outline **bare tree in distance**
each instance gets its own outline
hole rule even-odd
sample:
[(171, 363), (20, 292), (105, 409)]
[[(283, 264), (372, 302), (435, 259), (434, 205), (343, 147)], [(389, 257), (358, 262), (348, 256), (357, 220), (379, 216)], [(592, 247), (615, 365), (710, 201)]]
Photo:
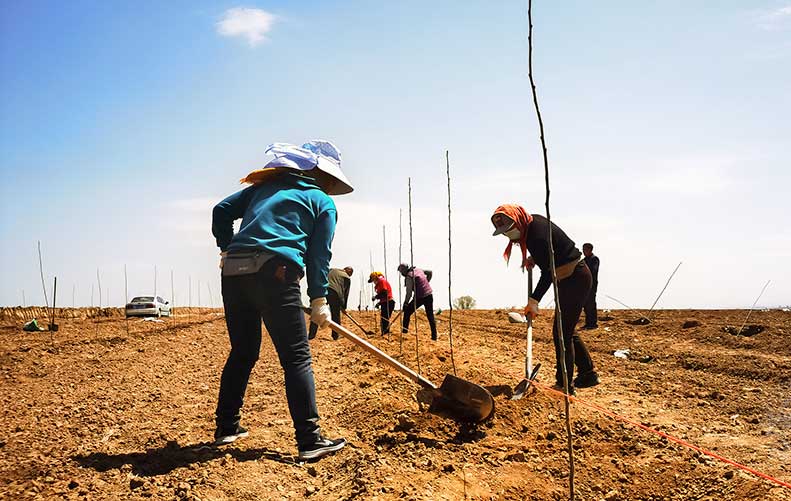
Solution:
[(454, 304), (454, 308), (461, 310), (467, 310), (472, 309), (476, 306), (476, 302), (474, 298), (468, 295), (464, 295), (466, 296), (461, 296), (455, 299)]

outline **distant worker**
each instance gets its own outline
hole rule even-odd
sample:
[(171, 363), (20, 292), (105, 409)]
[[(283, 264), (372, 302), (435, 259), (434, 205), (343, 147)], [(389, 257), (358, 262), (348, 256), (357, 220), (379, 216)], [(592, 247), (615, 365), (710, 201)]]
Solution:
[(598, 274), (600, 261), (598, 257), (593, 254), (593, 245), (590, 243), (584, 243), (582, 249), (584, 256), (584, 260), (590, 271), (592, 276), (592, 286), (584, 306), (585, 318), (585, 323), (582, 329), (590, 330), (598, 328), (596, 296), (598, 284)]
[[(555, 298), (561, 309), (561, 322), (566, 355), (565, 362), (570, 394), (575, 394), (575, 387), (580, 388), (590, 387), (599, 384), (599, 378), (586, 346), (575, 330), (591, 286), (591, 274), (574, 242), (556, 225), (552, 222), (551, 229), (559, 297)], [(541, 273), (538, 283), (530, 294), (524, 313), (534, 320), (539, 314), (539, 302), (552, 284), (552, 275), (550, 267), (549, 222), (543, 215), (529, 214), (519, 205), (506, 204), (497, 208), (491, 218), (495, 230), (493, 235), (504, 235), (510, 240), (503, 255), (508, 262), (514, 243), (521, 247), (521, 269), (534, 267), (537, 263)], [(563, 377), (563, 368), (557, 324), (553, 318), (553, 338), (556, 354), (556, 382), (554, 388), (564, 392)], [(578, 377), (572, 380), (575, 362), (579, 372)]]
[(389, 321), (391, 315), (395, 308), (395, 302), (393, 298), (392, 290), (391, 286), (382, 273), (374, 271), (370, 274), (368, 282), (374, 284), (376, 295), (371, 299), (378, 301), (374, 307), (380, 308), (380, 319), (381, 331), (383, 335), (389, 333), (390, 322)]
[[(353, 271), (353, 267), (346, 267), (342, 269), (331, 268), (328, 274), (328, 290), (327, 299), (331, 312), (331, 318), (334, 323), (341, 324), (341, 311), (347, 310), (348, 297), (351, 285), (351, 278)], [(312, 339), (316, 336), (319, 326), (311, 321), (308, 337)], [(334, 340), (338, 340), (339, 336), (336, 332), (332, 331), (331, 335)]]
[[(216, 415), (215, 445), (225, 445), (249, 434), (240, 424), (243, 400), (251, 372), (259, 357), (262, 319), (276, 350), (284, 372), (286, 397), (294, 428), (300, 461), (314, 460), (343, 448), (347, 444), (344, 438), (332, 440), (323, 437), (320, 430), (311, 355), (305, 324), (299, 281), (307, 273), (307, 293), (311, 301), (311, 320), (322, 327), (326, 327), (332, 314), (327, 303), (328, 276), (331, 248), (337, 217), (336, 207), (329, 196), (349, 193), (354, 190), (340, 168), (340, 153), (330, 142), (312, 141), (300, 147), (283, 143), (271, 144), (265, 152), (276, 157), (263, 168), (252, 172), (241, 181), (253, 185), (228, 197), (214, 207), (212, 230), (221, 251), (222, 293), (231, 350), (222, 372)], [(242, 218), (239, 233), (233, 233), (233, 222)]]
[[(431, 331), (431, 340), (437, 340), (437, 332), (433, 309), (433, 291), (429, 283), (431, 276), (431, 270), (424, 270), (402, 263), (398, 266), (398, 270), (405, 279), (405, 300), (402, 308), (403, 310), (402, 333), (408, 333), (410, 318), (413, 313), (422, 306), (424, 307)], [(415, 299), (411, 301), (414, 292)]]

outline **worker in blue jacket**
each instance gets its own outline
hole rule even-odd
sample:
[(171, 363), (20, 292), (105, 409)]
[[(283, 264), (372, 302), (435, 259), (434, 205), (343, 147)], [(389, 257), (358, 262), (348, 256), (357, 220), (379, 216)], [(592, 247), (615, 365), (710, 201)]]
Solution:
[[(241, 181), (252, 185), (224, 199), (214, 207), (212, 230), (221, 253), (222, 295), (231, 350), (222, 373), (216, 415), (215, 445), (229, 444), (249, 433), (240, 424), (242, 404), (250, 374), (259, 356), (262, 319), (276, 349), (285, 377), (286, 396), (293, 423), (300, 460), (314, 460), (345, 447), (345, 439), (326, 439), (320, 432), (311, 355), (301, 301), (300, 280), (307, 272), (307, 292), (311, 302), (311, 320), (323, 328), (327, 326), (332, 313), (326, 301), (331, 248), (337, 217), (335, 204), (329, 195), (349, 194), (354, 189), (340, 168), (340, 152), (333, 144), (325, 141), (311, 141), (299, 147), (284, 143), (271, 144), (265, 152), (276, 157), (263, 168), (252, 172)], [(240, 230), (234, 234), (233, 222), (241, 218)]]

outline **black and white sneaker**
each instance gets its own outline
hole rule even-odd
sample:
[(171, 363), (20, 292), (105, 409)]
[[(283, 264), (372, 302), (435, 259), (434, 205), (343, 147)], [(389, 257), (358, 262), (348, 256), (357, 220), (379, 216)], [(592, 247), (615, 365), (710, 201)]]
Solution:
[(595, 386), (599, 384), (600, 380), (598, 375), (596, 371), (590, 371), (585, 373), (579, 374), (574, 380), (574, 386), (581, 388), (587, 388)]
[(241, 438), (247, 437), (249, 434), (245, 428), (238, 425), (234, 428), (218, 428), (215, 432), (215, 438), (214, 445), (218, 446), (230, 444)]
[(299, 447), (299, 459), (303, 461), (315, 460), (332, 453), (336, 452), (344, 447), (347, 443), (344, 438), (336, 439), (331, 439), (322, 438), (314, 444)]

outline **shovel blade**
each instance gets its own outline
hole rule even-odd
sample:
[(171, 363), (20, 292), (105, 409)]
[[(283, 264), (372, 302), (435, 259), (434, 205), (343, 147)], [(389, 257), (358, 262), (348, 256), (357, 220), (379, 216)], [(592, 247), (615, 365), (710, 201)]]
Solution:
[(524, 397), (528, 390), (531, 382), (535, 380), (536, 377), (541, 366), (541, 364), (537, 364), (528, 378), (523, 379), (514, 389), (513, 396), (512, 394), (511, 400), (518, 400)]
[(461, 421), (478, 423), (488, 420), (494, 413), (494, 400), (490, 392), (483, 387), (452, 375), (448, 374), (437, 390), (429, 411), (447, 414)]
[(514, 389), (513, 395), (511, 396), (510, 400), (518, 400), (524, 397), (525, 394), (530, 382), (531, 381), (527, 379), (522, 379), (524, 380), (520, 381)]

